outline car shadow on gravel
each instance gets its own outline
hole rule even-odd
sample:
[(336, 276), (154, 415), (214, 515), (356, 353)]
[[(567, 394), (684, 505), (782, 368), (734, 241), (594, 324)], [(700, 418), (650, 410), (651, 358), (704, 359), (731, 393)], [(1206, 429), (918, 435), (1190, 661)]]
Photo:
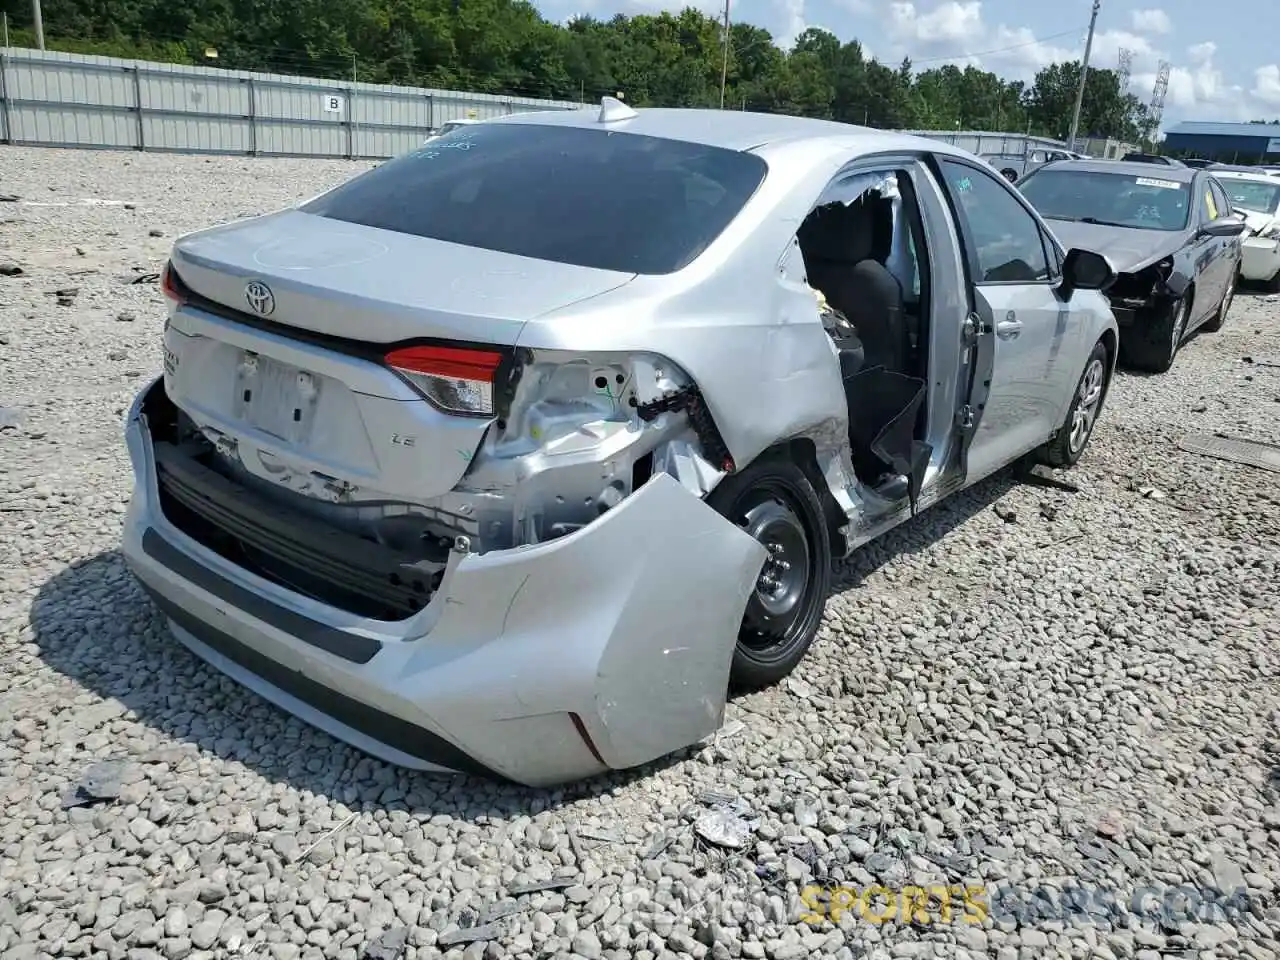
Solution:
[(950, 496), (860, 548), (838, 565), (833, 578), (832, 595), (858, 589), (868, 577), (896, 558), (923, 552), (957, 528), (983, 511), (991, 508), (1008, 493), (1025, 482), (1024, 465), (1006, 468), (968, 489)]
[[(97, 696), (120, 703), (143, 729), (121, 735), (111, 754), (124, 757), (175, 741), (196, 746), (204, 758), (245, 766), (267, 779), (358, 808), (400, 808), (472, 819), (499, 811), (511, 814), (535, 812), (598, 796), (690, 759), (705, 747), (696, 744), (632, 770), (611, 772), (586, 781), (547, 790), (502, 785), (467, 776), (423, 773), (395, 767), (341, 746), (328, 735), (295, 719), (204, 663), (169, 635), (164, 619), (134, 580), (119, 551), (114, 549), (68, 567), (44, 583), (31, 607), (30, 621), (41, 659), (54, 670)], [(922, 551), (973, 516), (992, 505), (1021, 481), (1008, 469), (970, 489), (950, 497), (857, 551), (838, 568), (832, 593), (858, 588), (865, 578), (897, 556)]]

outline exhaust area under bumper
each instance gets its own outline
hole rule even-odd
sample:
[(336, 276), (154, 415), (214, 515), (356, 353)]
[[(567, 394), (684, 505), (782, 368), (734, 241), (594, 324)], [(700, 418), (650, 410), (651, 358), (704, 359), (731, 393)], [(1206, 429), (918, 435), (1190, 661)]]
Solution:
[(249, 572), (203, 546), (168, 521), (160, 509), (155, 458), (140, 401), (154, 385), (144, 388), (129, 415), (126, 432), (136, 486), (125, 524), (123, 548), (128, 564), (185, 645), (207, 662), (283, 709), (372, 755), (409, 768), (464, 772), (541, 787), (645, 763), (704, 738), (722, 723), (729, 666), (745, 605), (763, 563), (765, 548), (662, 473), (583, 529), (544, 544), (482, 554), (452, 554), (439, 589), (425, 609), (403, 621), (372, 620), (323, 604)]

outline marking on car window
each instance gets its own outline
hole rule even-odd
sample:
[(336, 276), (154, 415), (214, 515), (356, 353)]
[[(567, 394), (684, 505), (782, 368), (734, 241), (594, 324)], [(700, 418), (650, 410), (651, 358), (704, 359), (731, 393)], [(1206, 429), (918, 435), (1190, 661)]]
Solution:
[(1142, 177), (1137, 177), (1135, 183), (1140, 186), (1144, 186), (1176, 190), (1181, 188), (1177, 182), (1152, 178)]

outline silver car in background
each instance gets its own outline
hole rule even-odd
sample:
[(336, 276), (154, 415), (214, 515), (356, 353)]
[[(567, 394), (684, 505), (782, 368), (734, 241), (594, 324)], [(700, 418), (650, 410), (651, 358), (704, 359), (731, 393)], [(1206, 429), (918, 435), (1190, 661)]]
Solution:
[(722, 722), (727, 691), (773, 684), (793, 670), (819, 631), (835, 559), (1028, 453), (1062, 467), (1081, 457), (1103, 403), (1117, 348), (1116, 323), (1100, 291), (1113, 277), (1103, 257), (1062, 248), (1019, 193), (976, 157), (938, 142), (815, 120), (727, 111), (634, 110), (607, 98), (598, 109), (516, 115), (455, 131), (295, 208), (178, 239), (161, 282), (171, 303), (164, 334), (164, 374), (138, 394), (126, 427), (136, 486), (123, 537), (128, 563), (188, 648), (269, 700), (362, 749), (401, 765), (548, 785), (645, 763), (710, 735)]

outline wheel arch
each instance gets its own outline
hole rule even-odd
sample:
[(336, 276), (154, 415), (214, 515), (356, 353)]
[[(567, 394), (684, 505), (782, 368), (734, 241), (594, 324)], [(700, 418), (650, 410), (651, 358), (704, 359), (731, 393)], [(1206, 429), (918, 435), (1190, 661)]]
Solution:
[(844, 530), (848, 519), (836, 500), (818, 463), (816, 443), (810, 437), (800, 436), (775, 443), (760, 454), (756, 461), (768, 459), (783, 459), (791, 462), (800, 468), (814, 489), (821, 504), (826, 522), (833, 560), (847, 553), (847, 538)]

